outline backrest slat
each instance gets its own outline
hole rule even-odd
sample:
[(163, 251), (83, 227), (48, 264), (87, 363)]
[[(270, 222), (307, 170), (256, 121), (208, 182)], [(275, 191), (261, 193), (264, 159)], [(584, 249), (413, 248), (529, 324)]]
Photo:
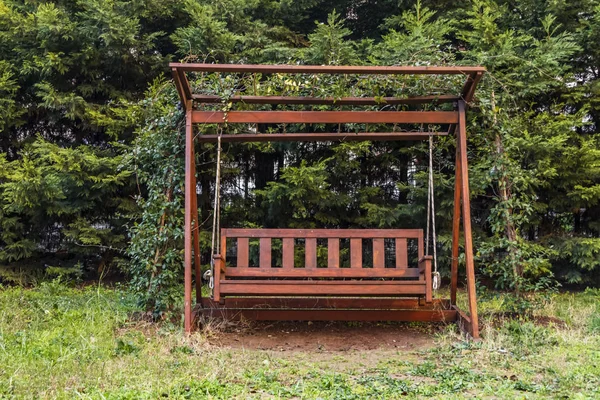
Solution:
[(351, 255), (350, 260), (350, 264), (351, 268), (362, 268), (362, 239), (358, 238), (351, 238), (350, 241), (350, 251)]
[(385, 268), (385, 254), (384, 239), (380, 238), (373, 238), (373, 268)]
[(403, 238), (398, 238), (395, 240), (396, 250), (396, 268), (408, 268), (408, 256), (407, 239)]
[(260, 238), (259, 261), (259, 267), (266, 268), (271, 268), (271, 238)]
[(327, 263), (328, 268), (339, 268), (339, 238), (329, 238), (328, 241), (328, 265)]
[(317, 268), (317, 257), (316, 246), (317, 242), (316, 238), (307, 238), (305, 241), (305, 269), (312, 269)]
[(282, 267), (286, 269), (294, 269), (294, 238), (282, 238)]
[[(237, 268), (249, 268), (249, 239), (244, 237), (238, 237), (237, 240)], [(221, 236), (224, 237), (226, 236)]]

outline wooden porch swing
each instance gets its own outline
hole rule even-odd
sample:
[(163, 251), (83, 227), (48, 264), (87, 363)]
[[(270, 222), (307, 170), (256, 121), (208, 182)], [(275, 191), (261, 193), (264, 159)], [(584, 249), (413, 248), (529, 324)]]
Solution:
[[(258, 320), (444, 321), (454, 321), (473, 338), (479, 338), (470, 214), (465, 106), (472, 100), (476, 87), (486, 70), (482, 67), (410, 67), (196, 64), (171, 63), (173, 77), (186, 114), (185, 189), (184, 330), (191, 333), (194, 318), (199, 315), (248, 318)], [(444, 135), (456, 135), (455, 183), (450, 292), (450, 299), (433, 299), (433, 289), (440, 276), (432, 269), (433, 257), (429, 256), (422, 229), (248, 229), (218, 228), (218, 200), (215, 201), (215, 222), (212, 227), (220, 238), (220, 249), (213, 257), (213, 267), (208, 275), (211, 281), (212, 298), (202, 298), (195, 155), (194, 142), (216, 142), (219, 153), (222, 142), (304, 141), (363, 141), (430, 140), (430, 159), (432, 137)], [(451, 105), (452, 110), (420, 111), (208, 111), (197, 108), (222, 102), (220, 96), (194, 94), (186, 75), (191, 72), (237, 74), (314, 74), (379, 75), (447, 75), (464, 76), (465, 80), (461, 93), (400, 98), (352, 97), (335, 98), (275, 96), (233, 96), (226, 100), (236, 104), (364, 106), (385, 104), (434, 107)], [(440, 132), (407, 131), (349, 133), (254, 133), (203, 135), (194, 136), (193, 124), (220, 124), (224, 122), (231, 124), (391, 124), (448, 126), (447, 130)], [(468, 315), (456, 306), (461, 208), (468, 298)], [(319, 241), (327, 249), (326, 266), (317, 264)], [(251, 242), (258, 242), (258, 265), (250, 265)], [(273, 240), (281, 240), (281, 262), (272, 258)], [(303, 247), (304, 265), (295, 265), (295, 249)], [(428, 213), (433, 207), (433, 185), (430, 160), (430, 179)], [(193, 263), (195, 268), (196, 306), (192, 307)], [(348, 244), (349, 260), (342, 261), (341, 243)], [(369, 247), (372, 260), (363, 260), (363, 243)], [(227, 259), (232, 249), (236, 253), (231, 262)]]

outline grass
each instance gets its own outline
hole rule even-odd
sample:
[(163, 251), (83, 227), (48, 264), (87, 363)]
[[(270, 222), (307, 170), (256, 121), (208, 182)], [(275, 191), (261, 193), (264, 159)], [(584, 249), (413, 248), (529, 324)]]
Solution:
[(45, 283), (34, 289), (8, 288), (0, 289), (0, 398), (88, 398), (92, 399), (219, 398), (275, 398), (340, 399), (433, 397), (438, 398), (600, 398), (600, 290), (548, 296), (532, 319), (505, 319), (504, 312), (505, 296), (492, 293), (482, 296), (481, 304), (484, 340), (475, 343), (462, 341), (453, 325), (437, 336), (435, 346), (426, 351), (400, 352), (388, 349), (371, 351), (364, 354), (354, 352), (321, 354), (216, 348), (208, 343), (207, 335), (219, 334), (213, 327), (186, 338), (179, 327), (133, 321), (130, 317), (136, 310), (134, 301), (124, 291), (99, 287), (71, 288), (59, 283)]

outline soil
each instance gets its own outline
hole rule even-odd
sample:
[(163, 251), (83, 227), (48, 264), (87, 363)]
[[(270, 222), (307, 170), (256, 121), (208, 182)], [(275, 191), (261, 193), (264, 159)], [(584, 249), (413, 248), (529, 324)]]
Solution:
[(269, 322), (255, 322), (245, 326), (234, 324), (219, 328), (218, 334), (210, 335), (209, 341), (213, 346), (222, 347), (264, 350), (314, 352), (314, 351), (341, 352), (361, 350), (392, 349), (400, 351), (424, 350), (435, 346), (435, 333), (440, 331), (443, 325), (427, 324), (392, 323), (320, 322)]

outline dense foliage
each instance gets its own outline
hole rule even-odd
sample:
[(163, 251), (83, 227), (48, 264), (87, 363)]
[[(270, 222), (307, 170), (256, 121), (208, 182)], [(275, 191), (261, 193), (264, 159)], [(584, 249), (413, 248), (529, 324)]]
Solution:
[[(600, 120), (600, 4), (597, 0), (553, 1), (470, 0), (466, 2), (385, 0), (290, 1), (286, 0), (162, 1), (39, 1), (0, 0), (0, 173), (0, 275), (3, 280), (18, 280), (37, 274), (100, 271), (119, 262), (150, 306), (163, 310), (175, 296), (169, 289), (181, 279), (181, 117), (172, 87), (163, 79), (169, 60), (252, 63), (359, 64), (387, 65), (450, 64), (483, 65), (489, 68), (469, 112), (469, 147), (473, 216), (479, 274), (496, 287), (529, 290), (559, 282), (597, 285), (600, 267), (600, 147), (597, 133)], [(421, 143), (345, 143), (333, 144), (227, 145), (223, 165), (223, 226), (425, 227), (425, 149)], [(455, 81), (396, 81), (355, 77), (351, 80), (277, 76), (228, 78), (217, 75), (198, 75), (196, 88), (222, 97), (221, 110), (230, 107), (226, 99), (241, 87), (265, 94), (359, 95), (416, 94), (455, 87)], [(437, 220), (441, 260), (447, 260), (452, 202), (454, 144), (450, 139), (436, 141)], [(213, 146), (198, 147), (200, 219), (203, 223), (202, 249), (208, 249), (214, 185), (215, 153)], [(364, 127), (345, 125), (339, 129), (354, 131)], [(276, 129), (309, 129), (289, 126)]]

